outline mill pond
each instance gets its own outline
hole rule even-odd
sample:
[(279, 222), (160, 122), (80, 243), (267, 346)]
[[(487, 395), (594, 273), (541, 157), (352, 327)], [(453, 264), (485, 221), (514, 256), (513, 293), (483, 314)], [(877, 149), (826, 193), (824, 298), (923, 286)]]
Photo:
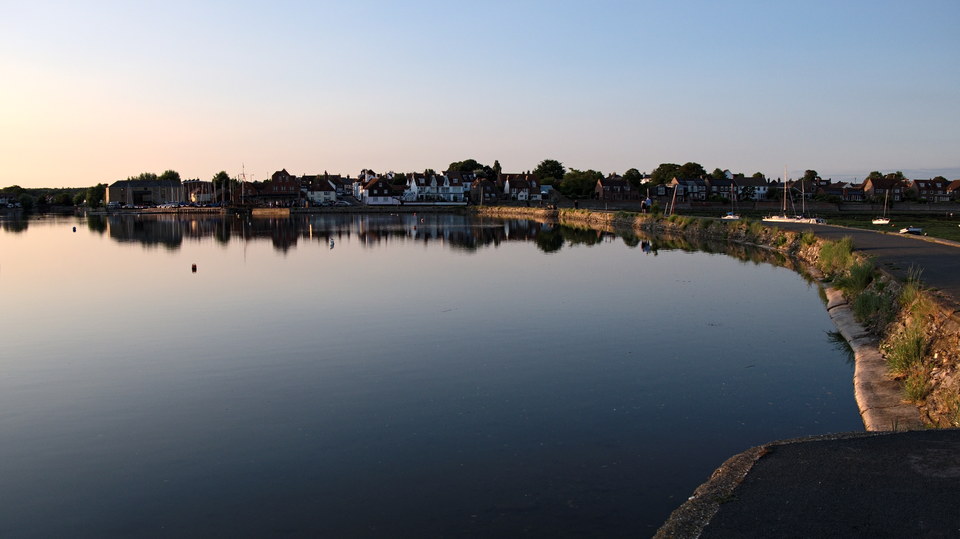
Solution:
[(523, 220), (497, 220), (450, 214), (322, 214), (281, 219), (158, 216), (68, 217), (0, 220), (0, 326), (3, 330), (0, 376), (0, 529), (5, 536), (140, 537), (279, 536), (374, 537), (506, 536), (649, 537), (716, 467), (736, 452), (773, 440), (863, 429), (852, 395), (852, 364), (828, 333), (834, 330), (815, 287), (796, 273), (739, 251), (735, 257), (658, 238), (626, 237)]

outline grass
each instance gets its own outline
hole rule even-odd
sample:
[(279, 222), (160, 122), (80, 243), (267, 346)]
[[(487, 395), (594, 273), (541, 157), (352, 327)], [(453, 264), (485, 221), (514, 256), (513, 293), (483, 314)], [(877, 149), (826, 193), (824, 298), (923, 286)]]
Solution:
[(903, 384), (904, 394), (907, 400), (914, 402), (919, 402), (923, 400), (929, 392), (929, 375), (926, 369), (919, 365), (911, 368)]
[(850, 266), (848, 271), (834, 280), (834, 284), (843, 291), (849, 298), (855, 296), (865, 290), (874, 279), (875, 264), (872, 259), (864, 259), (859, 262), (855, 262)]
[(886, 354), (888, 365), (894, 374), (900, 376), (909, 376), (914, 369), (922, 365), (927, 346), (927, 339), (919, 324), (911, 324), (902, 331), (891, 338)]
[(836, 276), (849, 268), (853, 263), (853, 249), (852, 238), (845, 237), (839, 240), (824, 242), (820, 250), (819, 268), (826, 276)]
[(896, 233), (902, 228), (908, 226), (920, 226), (928, 236), (960, 242), (960, 215), (953, 216), (943, 215), (893, 214), (891, 218), (891, 225), (874, 225), (870, 222), (873, 217), (863, 216), (832, 216), (828, 218), (830, 224)]

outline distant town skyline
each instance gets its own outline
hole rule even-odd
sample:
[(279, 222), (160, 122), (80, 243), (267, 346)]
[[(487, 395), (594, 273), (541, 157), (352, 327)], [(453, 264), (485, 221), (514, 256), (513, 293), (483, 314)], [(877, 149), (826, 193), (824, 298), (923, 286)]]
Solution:
[(661, 163), (697, 162), (704, 166), (776, 178), (815, 169), (825, 178), (861, 181), (870, 171), (901, 172), (912, 178), (960, 178), (960, 71), (953, 66), (960, 55), (960, 4), (954, 1), (806, 3), (714, 2), (407, 2), (359, 1), (353, 2), (283, 2), (276, 5), (214, 2), (112, 3), (10, 2), (0, 23), (0, 187), (73, 187), (115, 182), (140, 173), (176, 170), (184, 178), (209, 179), (220, 170), (261, 180), (282, 167), (294, 174), (419, 171), (470, 158), (512, 172), (531, 170), (543, 159), (556, 159), (569, 168), (622, 173), (631, 167), (649, 173)]

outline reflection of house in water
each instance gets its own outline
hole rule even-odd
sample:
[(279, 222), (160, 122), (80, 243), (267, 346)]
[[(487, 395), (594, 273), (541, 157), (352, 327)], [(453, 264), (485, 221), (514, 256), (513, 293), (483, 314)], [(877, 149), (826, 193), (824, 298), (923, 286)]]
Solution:
[(566, 244), (595, 244), (607, 234), (591, 230), (570, 229), (558, 225), (520, 219), (497, 219), (450, 213), (427, 212), (423, 213), (373, 213), (369, 214), (341, 213), (298, 215), (288, 218), (252, 218), (248, 216), (195, 215), (185, 216), (173, 214), (145, 215), (128, 215), (116, 214), (106, 217), (110, 237), (117, 241), (177, 247), (186, 239), (199, 241), (212, 236), (217, 242), (270, 240), (276, 250), (285, 252), (302, 240), (308, 245), (315, 244), (329, 249), (330, 240), (344, 241), (355, 238), (360, 246), (373, 246), (386, 242), (439, 242), (452, 248), (471, 251), (490, 245), (496, 246), (509, 241), (535, 241), (539, 248), (548, 252), (556, 251)]
[(185, 221), (177, 219), (172, 215), (144, 216), (129, 216), (116, 214), (108, 217), (108, 224), (109, 236), (117, 242), (136, 242), (146, 245), (161, 245), (171, 248), (178, 248), (183, 240), (183, 232)]

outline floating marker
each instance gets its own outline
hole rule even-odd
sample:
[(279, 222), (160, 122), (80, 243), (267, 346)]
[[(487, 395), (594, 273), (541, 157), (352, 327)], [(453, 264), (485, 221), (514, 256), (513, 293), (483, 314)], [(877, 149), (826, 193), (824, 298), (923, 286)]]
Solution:
[(192, 272), (195, 273), (197, 272), (197, 266), (196, 264), (192, 264)]
[(73, 230), (74, 234), (75, 233), (77, 229), (76, 229), (75, 225), (72, 230)]

